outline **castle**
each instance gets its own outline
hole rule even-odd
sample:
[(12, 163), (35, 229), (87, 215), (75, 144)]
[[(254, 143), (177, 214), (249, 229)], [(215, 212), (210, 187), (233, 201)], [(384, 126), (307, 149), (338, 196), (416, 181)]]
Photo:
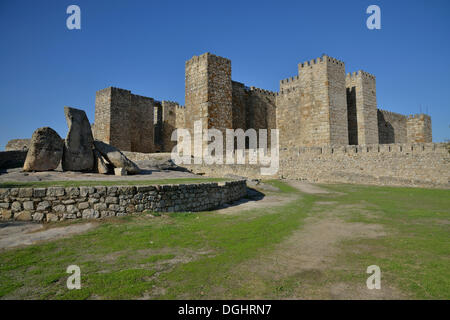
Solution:
[(146, 153), (159, 152), (170, 152), (176, 143), (170, 139), (174, 128), (183, 128), (192, 129), (194, 121), (201, 120), (203, 128), (230, 129), (280, 129), (279, 139), (280, 149), (321, 146), (336, 146), (411, 143), (425, 143), (432, 142), (431, 119), (429, 115), (423, 114), (408, 116), (378, 109), (376, 95), (376, 77), (363, 71), (345, 74), (345, 63), (327, 55), (298, 65), (298, 75), (281, 81), (279, 93), (248, 86), (231, 79), (231, 60), (208, 53), (197, 56), (185, 62), (185, 107), (173, 101), (161, 101), (133, 94), (128, 90), (111, 87), (96, 92), (94, 137), (125, 151)]
[(315, 146), (360, 145), (425, 142), (431, 142), (431, 117), (424, 114), (407, 116), (378, 109), (377, 105), (375, 76), (363, 71), (345, 74), (345, 63), (326, 55), (319, 58), (299, 64), (297, 76), (280, 81), (280, 92), (274, 92), (244, 85), (231, 79), (231, 60), (206, 53), (186, 61), (185, 107), (173, 101), (158, 101), (154, 99), (133, 94), (127, 90), (110, 87), (97, 92), (95, 103), (95, 117), (94, 136), (124, 151), (143, 152), (170, 152), (176, 142), (170, 140), (172, 132), (175, 128), (193, 128), (194, 121), (201, 120), (204, 128), (229, 129), (280, 129), (280, 147)]

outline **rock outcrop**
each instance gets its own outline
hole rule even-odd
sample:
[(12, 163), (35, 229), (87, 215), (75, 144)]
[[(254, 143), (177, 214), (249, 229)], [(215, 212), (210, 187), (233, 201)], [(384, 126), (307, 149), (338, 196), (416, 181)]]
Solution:
[(44, 171), (53, 170), (57, 168), (62, 158), (64, 145), (63, 141), (56, 131), (48, 127), (43, 127), (37, 129), (33, 134), (30, 143), (30, 145), (24, 165), (24, 171)]
[(138, 174), (140, 171), (139, 167), (135, 163), (130, 160), (118, 149), (112, 146), (101, 141), (94, 140), (95, 149), (111, 164), (116, 168), (123, 168), (129, 174)]
[(5, 151), (28, 151), (31, 139), (13, 139), (9, 141), (8, 142), (5, 148)]
[(64, 152), (62, 160), (62, 167), (64, 171), (91, 171), (94, 167), (93, 138), (91, 130), (91, 126), (84, 111), (66, 106), (64, 109), (66, 119), (69, 129), (64, 146)]

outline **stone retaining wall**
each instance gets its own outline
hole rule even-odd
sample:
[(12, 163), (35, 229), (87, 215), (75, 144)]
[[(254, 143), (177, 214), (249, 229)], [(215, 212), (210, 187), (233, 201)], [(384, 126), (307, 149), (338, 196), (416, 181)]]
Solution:
[(223, 204), (234, 201), (246, 196), (247, 189), (245, 180), (239, 180), (222, 183), (210, 183), (167, 185), (129, 186), (63, 187), (33, 188), (0, 188), (0, 212), (3, 220), (42, 221), (55, 221), (80, 218), (100, 218), (112, 216), (121, 216), (129, 214), (142, 212), (146, 210), (161, 212), (188, 211), (200, 211), (213, 209)]

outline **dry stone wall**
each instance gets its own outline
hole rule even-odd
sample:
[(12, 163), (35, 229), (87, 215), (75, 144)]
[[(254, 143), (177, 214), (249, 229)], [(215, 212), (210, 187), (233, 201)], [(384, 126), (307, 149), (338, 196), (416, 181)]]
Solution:
[(86, 219), (101, 218), (113, 216), (120, 216), (142, 212), (147, 210), (158, 212), (193, 211), (200, 211), (213, 209), (223, 204), (237, 200), (247, 195), (247, 189), (245, 180), (237, 180), (223, 183), (209, 183), (166, 185), (130, 186), (62, 187), (34, 188), (0, 188), (0, 212), (3, 220), (44, 221), (56, 221), (81, 218)]

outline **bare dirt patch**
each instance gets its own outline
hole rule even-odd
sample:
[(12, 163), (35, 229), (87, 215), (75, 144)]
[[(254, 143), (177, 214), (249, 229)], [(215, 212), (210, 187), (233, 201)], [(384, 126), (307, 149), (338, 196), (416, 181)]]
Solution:
[(93, 228), (98, 224), (94, 223), (80, 223), (61, 227), (49, 228), (45, 228), (42, 224), (30, 223), (9, 222), (0, 224), (0, 248), (2, 249), (29, 245), (37, 243), (41, 241), (52, 240), (65, 237), (84, 232)]
[(330, 193), (330, 192), (318, 186), (304, 181), (296, 180), (287, 180), (286, 182), (291, 186), (297, 189), (302, 192), (310, 194), (326, 194)]

